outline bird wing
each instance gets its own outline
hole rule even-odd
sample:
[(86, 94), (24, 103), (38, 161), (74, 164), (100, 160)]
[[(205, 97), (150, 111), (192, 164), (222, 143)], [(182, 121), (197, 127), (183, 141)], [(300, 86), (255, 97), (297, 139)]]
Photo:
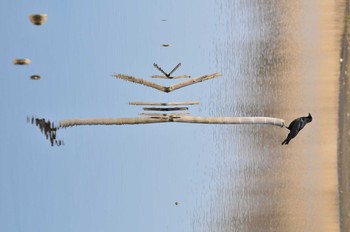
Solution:
[(303, 129), (306, 124), (306, 120), (304, 118), (300, 118), (299, 131)]
[(292, 126), (291, 128), (290, 126), (290, 137), (293, 138), (296, 136), (303, 127), (303, 121), (299, 119), (297, 120), (295, 120), (295, 121)]
[(298, 120), (299, 119), (296, 119), (294, 120), (289, 124), (288, 129), (291, 130), (295, 125)]

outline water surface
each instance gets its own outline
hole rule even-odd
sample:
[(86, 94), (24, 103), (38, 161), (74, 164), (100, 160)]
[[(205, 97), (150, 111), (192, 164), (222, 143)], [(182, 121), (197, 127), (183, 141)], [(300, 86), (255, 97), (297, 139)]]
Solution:
[(336, 0), (327, 3), (316, 1), (216, 1), (219, 18), (217, 30), (220, 36), (216, 42), (215, 62), (217, 68), (228, 77), (216, 85), (212, 84), (212, 97), (211, 111), (213, 115), (273, 116), (285, 119), (287, 123), (300, 116), (305, 116), (310, 112), (315, 119), (287, 146), (279, 145), (289, 132), (285, 129), (266, 127), (237, 126), (229, 127), (217, 126), (213, 131), (213, 139), (217, 145), (215, 164), (213, 168), (213, 189), (210, 200), (204, 213), (199, 211), (195, 225), (196, 231), (338, 231), (337, 160), (336, 148), (337, 140), (337, 116), (340, 38), (342, 27), (342, 4)]
[[(343, 1), (295, 0), (268, 1), (256, 0), (160, 1), (111, 1), (78, 0), (62, 2), (0, 1), (2, 40), (1, 47), (0, 104), (4, 108), (0, 116), (0, 231), (150, 231), (154, 232), (175, 231), (339, 231), (336, 150), (340, 37), (342, 26)], [(280, 145), (289, 132), (285, 129), (271, 126), (235, 125), (162, 124), (129, 126), (92, 126), (68, 128), (57, 131), (57, 138), (65, 140), (64, 146), (52, 147), (39, 131), (24, 119), (32, 115), (55, 122), (65, 119), (99, 117), (136, 117), (143, 110), (139, 107), (127, 105), (131, 101), (201, 101), (201, 106), (190, 106), (189, 112), (196, 116), (265, 116), (281, 118), (288, 123), (295, 118), (311, 113), (315, 119), (287, 146)], [(152, 65), (156, 63), (168, 72), (180, 62), (182, 66), (176, 71), (176, 75), (188, 74), (194, 77), (222, 71), (223, 76), (166, 94), (158, 91), (111, 77), (112, 73), (121, 73), (143, 78), (160, 73)], [(32, 25), (28, 18), (29, 12), (48, 14), (48, 21), (41, 27)], [(33, 63), (25, 67), (12, 65), (12, 59), (29, 57)], [(154, 81), (163, 85), (173, 85), (175, 80)], [(36, 82), (29, 79), (34, 73), (43, 77)], [(172, 47), (161, 47), (170, 43)]]

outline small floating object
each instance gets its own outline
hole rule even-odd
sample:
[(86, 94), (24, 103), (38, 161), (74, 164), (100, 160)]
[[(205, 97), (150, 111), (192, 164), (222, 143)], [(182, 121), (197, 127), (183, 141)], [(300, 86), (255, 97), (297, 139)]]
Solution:
[(31, 78), (29, 79), (33, 80), (37, 80), (41, 79), (40, 75), (33, 75), (29, 77)]
[(172, 44), (162, 44), (163, 47), (168, 47), (172, 46)]
[(179, 203), (180, 202), (175, 202), (175, 205), (178, 205)]
[(13, 62), (14, 65), (29, 65), (31, 62), (31, 60), (27, 58), (23, 58), (25, 59), (15, 59)]
[(35, 25), (39, 25), (37, 26), (44, 24), (47, 20), (48, 15), (46, 14), (33, 14), (29, 16), (30, 21)]

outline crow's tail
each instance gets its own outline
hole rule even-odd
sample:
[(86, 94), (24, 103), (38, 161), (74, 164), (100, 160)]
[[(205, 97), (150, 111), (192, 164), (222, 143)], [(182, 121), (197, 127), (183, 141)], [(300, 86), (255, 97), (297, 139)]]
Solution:
[(282, 143), (281, 145), (287, 145), (289, 143), (290, 139), (286, 138)]

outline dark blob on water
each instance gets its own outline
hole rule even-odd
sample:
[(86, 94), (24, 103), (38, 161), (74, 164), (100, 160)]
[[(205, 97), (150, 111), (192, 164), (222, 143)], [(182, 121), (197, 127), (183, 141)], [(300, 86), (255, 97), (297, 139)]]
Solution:
[[(44, 118), (38, 118), (32, 117), (31, 119), (31, 123), (34, 124), (39, 127), (39, 128), (44, 135), (45, 135), (46, 139), (50, 140), (51, 146), (57, 145), (58, 146), (64, 145), (62, 140), (57, 139), (56, 137), (57, 129), (58, 129), (54, 124), (54, 123), (49, 120), (46, 121)], [(29, 117), (28, 120), (29, 122)]]

